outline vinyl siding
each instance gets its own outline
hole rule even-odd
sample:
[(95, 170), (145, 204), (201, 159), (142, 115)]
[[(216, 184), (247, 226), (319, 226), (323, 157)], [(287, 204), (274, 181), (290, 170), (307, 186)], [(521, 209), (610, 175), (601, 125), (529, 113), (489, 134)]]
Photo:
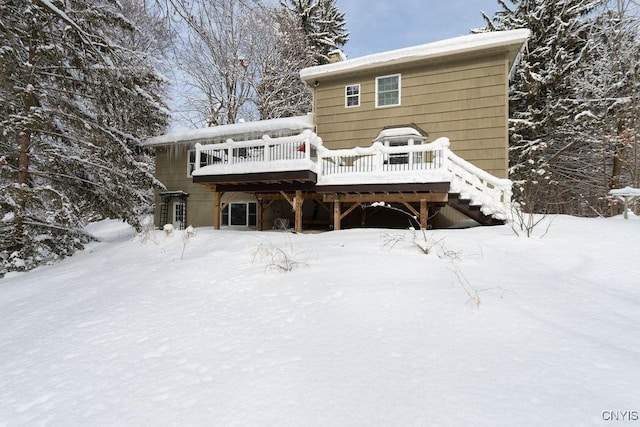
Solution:
[[(171, 147), (156, 147), (156, 178), (165, 185), (166, 190), (155, 190), (155, 224), (160, 226), (160, 206), (161, 200), (159, 193), (163, 191), (183, 191), (189, 194), (187, 205), (187, 223), (196, 227), (213, 225), (213, 210), (214, 197), (212, 192), (202, 185), (192, 183), (192, 177), (187, 176), (187, 151), (194, 148), (186, 145)], [(253, 196), (243, 193), (226, 193), (223, 197), (223, 202), (230, 200), (239, 202), (256, 200)]]
[[(375, 72), (346, 76), (332, 80), (321, 80), (314, 94), (315, 119), (318, 133), (328, 148), (344, 148), (370, 145), (383, 127), (415, 123), (429, 133), (429, 142), (443, 136), (450, 138), (452, 151), (498, 177), (506, 177), (508, 165), (507, 143), (508, 139), (508, 59), (502, 55), (483, 58), (476, 58), (450, 63), (432, 65), (424, 63), (401, 69), (381, 68)], [(375, 108), (375, 77), (401, 73), (401, 106)], [(359, 107), (345, 108), (344, 89), (347, 84), (361, 84), (361, 103)]]

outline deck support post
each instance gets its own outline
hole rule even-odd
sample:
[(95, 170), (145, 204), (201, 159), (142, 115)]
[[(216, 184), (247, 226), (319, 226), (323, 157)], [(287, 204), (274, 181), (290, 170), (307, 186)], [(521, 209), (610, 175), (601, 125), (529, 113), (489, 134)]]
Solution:
[(293, 207), (295, 214), (295, 233), (302, 233), (303, 223), (302, 225), (303, 219), (303, 213), (302, 208), (304, 201), (303, 194), (302, 190), (296, 190), (294, 200)]
[(215, 190), (214, 195), (214, 211), (213, 215), (214, 215), (213, 221), (214, 229), (216, 230), (220, 230), (221, 226), (221, 202), (223, 193)]
[(337, 231), (341, 229), (341, 204), (340, 200), (336, 197), (334, 201), (334, 208), (333, 212), (334, 225), (333, 229)]
[(420, 226), (423, 230), (427, 229), (428, 215), (428, 205), (426, 200), (421, 198), (420, 203)]
[(262, 198), (260, 197), (256, 197), (257, 199), (257, 209), (256, 230), (259, 231), (263, 231), (264, 223), (264, 202)]

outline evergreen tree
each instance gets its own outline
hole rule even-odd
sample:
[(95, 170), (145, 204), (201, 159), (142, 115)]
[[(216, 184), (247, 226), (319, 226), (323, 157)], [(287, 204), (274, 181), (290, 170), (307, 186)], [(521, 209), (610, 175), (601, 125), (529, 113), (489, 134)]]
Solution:
[(294, 13), (297, 17), (299, 22), (299, 26), (306, 35), (308, 44), (311, 48), (315, 64), (325, 64), (329, 62), (329, 53), (334, 50), (340, 48), (346, 44), (348, 40), (349, 34), (346, 28), (346, 23), (345, 14), (339, 10), (336, 4), (336, 0), (280, 0), (281, 6), (286, 9)]
[(105, 217), (122, 218), (134, 225), (139, 225), (140, 215), (148, 211), (151, 203), (151, 186), (157, 185), (148, 156), (140, 147), (141, 140), (164, 131), (168, 116), (160, 99), (165, 81), (156, 73), (149, 55), (124, 43), (126, 35), (136, 32), (134, 24), (122, 15), (115, 0), (66, 1), (50, 0), (5, 0), (0, 3), (0, 37), (4, 44), (0, 51), (0, 271), (26, 269), (71, 254), (91, 238), (81, 229), (87, 220)]
[(576, 95), (574, 102), (584, 113), (577, 118), (571, 129), (575, 134), (575, 139), (564, 147), (556, 156), (555, 162), (571, 186), (577, 188), (581, 194), (589, 195), (589, 207), (600, 213), (606, 213), (605, 196), (610, 189), (627, 186), (638, 186), (638, 125), (637, 118), (640, 113), (638, 98), (640, 86), (640, 37), (637, 30), (640, 17), (629, 0), (617, 0), (597, 16), (590, 31), (590, 42), (586, 55), (589, 65), (573, 72), (571, 79)]
[(568, 198), (564, 193), (558, 194), (551, 161), (554, 155), (572, 136), (567, 125), (582, 112), (577, 104), (567, 101), (575, 98), (574, 90), (568, 79), (576, 69), (582, 67), (585, 60), (591, 18), (589, 14), (602, 4), (603, 0), (510, 0), (509, 5), (504, 1), (498, 0), (501, 10), (492, 18), (485, 16), (488, 31), (528, 28), (533, 32), (527, 49), (522, 57), (512, 81), (510, 104), (510, 147), (511, 177), (520, 184), (516, 188), (516, 195), (530, 204), (525, 208), (533, 211), (556, 210), (558, 206), (551, 203)]
[(299, 73), (302, 68), (328, 63), (330, 53), (345, 44), (348, 38), (344, 13), (339, 11), (334, 0), (280, 0), (281, 8), (270, 12), (275, 28), (274, 49), (264, 65), (257, 87), (257, 103), (261, 118), (265, 119), (306, 114), (312, 110), (312, 95), (310, 89), (300, 80)]

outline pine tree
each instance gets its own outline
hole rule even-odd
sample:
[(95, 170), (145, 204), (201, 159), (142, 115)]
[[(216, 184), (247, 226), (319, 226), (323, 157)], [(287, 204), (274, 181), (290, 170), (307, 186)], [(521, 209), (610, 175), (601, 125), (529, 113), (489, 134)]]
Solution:
[(275, 25), (274, 50), (265, 63), (256, 88), (258, 108), (262, 119), (302, 115), (312, 111), (312, 95), (310, 89), (300, 80), (299, 73), (302, 68), (329, 63), (329, 53), (346, 44), (348, 37), (344, 13), (339, 11), (334, 0), (281, 0), (281, 9), (269, 12)]
[(589, 28), (591, 24), (589, 14), (602, 4), (602, 0), (511, 0), (509, 6), (505, 1), (499, 0), (500, 9), (493, 18), (485, 17), (488, 31), (528, 28), (532, 31), (527, 50), (522, 57), (512, 81), (510, 103), (510, 176), (520, 184), (516, 189), (516, 194), (527, 199), (529, 204), (526, 208), (533, 211), (557, 210), (558, 205), (553, 203), (567, 198), (565, 194), (557, 194), (556, 178), (553, 174), (553, 166), (550, 162), (554, 155), (572, 136), (566, 132), (567, 126), (581, 111), (574, 103), (566, 101), (576, 97), (568, 77), (583, 64), (588, 43)]
[(5, 0), (0, 3), (0, 37), (5, 43), (0, 49), (0, 206), (0, 271), (25, 269), (72, 254), (91, 238), (81, 228), (87, 220), (107, 217), (122, 218), (134, 225), (139, 225), (140, 215), (149, 210), (152, 185), (157, 185), (148, 156), (140, 147), (141, 140), (164, 130), (168, 117), (160, 97), (165, 83), (152, 66), (152, 59), (143, 51), (125, 47), (123, 36), (136, 31), (135, 26), (120, 13), (115, 0), (69, 1), (51, 1)]
[(315, 65), (325, 64), (329, 62), (329, 53), (334, 50), (340, 48), (346, 44), (349, 38), (349, 34), (346, 28), (346, 21), (344, 12), (340, 11), (336, 4), (336, 0), (279, 0), (282, 7), (294, 13), (298, 18), (300, 27), (306, 35), (308, 43), (312, 50)]
[[(579, 189), (581, 193), (593, 195), (589, 201), (590, 207), (600, 213), (605, 213), (607, 206), (603, 203), (606, 195), (610, 189), (638, 185), (638, 117), (640, 110), (638, 104), (638, 94), (640, 90), (640, 37), (637, 30), (640, 17), (637, 10), (629, 7), (632, 3), (627, 0), (617, 0), (597, 16), (590, 31), (590, 44), (587, 51), (588, 66), (577, 70), (570, 76), (577, 95), (574, 101), (585, 113), (578, 117), (571, 129), (576, 135), (575, 140), (558, 153), (556, 162), (570, 181), (570, 185)], [(572, 160), (577, 158), (581, 159), (577, 168)], [(585, 171), (581, 175), (579, 169)]]

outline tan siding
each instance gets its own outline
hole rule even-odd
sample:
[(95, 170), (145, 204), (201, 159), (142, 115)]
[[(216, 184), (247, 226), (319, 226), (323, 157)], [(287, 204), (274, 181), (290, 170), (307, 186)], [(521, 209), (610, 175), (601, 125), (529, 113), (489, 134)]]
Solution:
[[(489, 57), (448, 64), (424, 65), (400, 70), (382, 69), (378, 72), (346, 77), (342, 80), (322, 81), (315, 91), (315, 114), (318, 133), (328, 148), (341, 148), (369, 145), (384, 126), (416, 123), (429, 133), (429, 141), (445, 135), (451, 140), (452, 148), (457, 154), (481, 167), (486, 166), (499, 176), (505, 176), (507, 168), (507, 134), (508, 94), (507, 59), (503, 57)], [(401, 73), (401, 107), (375, 108), (375, 77), (395, 73)], [(357, 83), (361, 84), (361, 107), (344, 108), (344, 85)]]
[[(191, 177), (187, 176), (187, 146), (179, 146), (172, 148), (162, 147), (156, 148), (156, 177), (166, 186), (166, 190), (157, 190), (155, 196), (155, 224), (160, 225), (160, 201), (159, 192), (164, 191), (183, 191), (189, 193), (187, 205), (187, 223), (196, 227), (213, 225), (213, 193), (200, 184), (194, 184)], [(234, 201), (247, 201), (254, 200), (253, 196), (239, 192), (237, 195), (225, 194), (223, 201), (229, 201), (232, 197)]]
[(504, 82), (504, 86), (503, 88), (506, 98), (506, 107), (504, 113), (504, 119), (507, 124), (504, 128), (504, 132), (503, 137), (505, 142), (503, 145), (503, 155), (505, 159), (505, 163), (507, 166), (507, 170), (505, 170), (503, 175), (496, 175), (502, 178), (509, 178), (508, 172), (509, 166), (509, 129), (508, 125), (509, 119), (509, 111), (508, 107), (509, 101), (508, 95), (510, 90), (509, 85), (510, 65), (509, 61), (505, 61), (503, 64), (504, 73), (507, 77)]

